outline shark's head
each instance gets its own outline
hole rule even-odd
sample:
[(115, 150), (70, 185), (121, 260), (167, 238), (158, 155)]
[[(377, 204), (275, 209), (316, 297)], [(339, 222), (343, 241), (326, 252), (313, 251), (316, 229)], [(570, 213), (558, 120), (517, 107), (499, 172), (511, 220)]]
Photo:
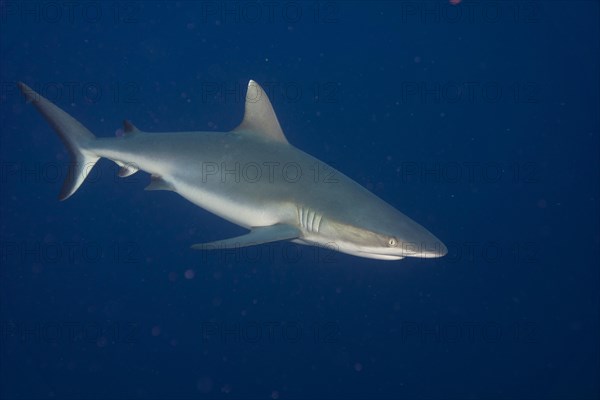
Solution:
[[(398, 260), (406, 257), (429, 258), (441, 257), (447, 254), (447, 247), (432, 234), (420, 225), (404, 216), (403, 220), (391, 221), (377, 228), (358, 224), (351, 224), (329, 220), (325, 218), (321, 225), (321, 234), (323, 238), (331, 237), (336, 239), (327, 242), (328, 246), (335, 250), (357, 256), (368, 258), (386, 260)], [(396, 221), (397, 229), (389, 229)]]
[(436, 237), (425, 228), (378, 198), (369, 204), (373, 207), (367, 206), (353, 211), (339, 212), (334, 216), (324, 215), (320, 224), (318, 235), (321, 243), (325, 242), (329, 246), (338, 251), (366, 258), (386, 260), (395, 260), (407, 257), (428, 258), (435, 258), (444, 256), (448, 252), (446, 246)]
[(400, 230), (395, 233), (374, 230), (368, 228), (325, 220), (322, 225), (322, 232), (324, 237), (334, 237), (335, 240), (327, 241), (327, 245), (335, 250), (361, 257), (385, 260), (395, 260), (407, 257), (428, 258), (434, 258), (441, 257), (447, 254), (447, 248), (442, 242), (424, 228), (417, 224), (418, 228), (410, 230)]

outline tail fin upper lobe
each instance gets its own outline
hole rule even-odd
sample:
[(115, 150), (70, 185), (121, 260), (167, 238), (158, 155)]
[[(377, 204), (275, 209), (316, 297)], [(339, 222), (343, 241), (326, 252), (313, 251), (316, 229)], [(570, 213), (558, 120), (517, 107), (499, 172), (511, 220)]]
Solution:
[(19, 82), (18, 87), (29, 102), (31, 102), (55, 130), (71, 154), (71, 161), (68, 172), (59, 196), (59, 200), (64, 200), (71, 196), (79, 187), (85, 179), (99, 158), (95, 155), (91, 149), (95, 136), (86, 128), (74, 118), (23, 83)]

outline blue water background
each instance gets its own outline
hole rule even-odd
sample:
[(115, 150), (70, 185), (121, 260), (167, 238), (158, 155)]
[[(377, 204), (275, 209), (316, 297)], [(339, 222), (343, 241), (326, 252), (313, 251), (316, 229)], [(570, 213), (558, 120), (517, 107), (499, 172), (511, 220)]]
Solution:
[[(590, 1), (462, 3), (455, 6), (445, 2), (290, 2), (277, 4), (246, 2), (85, 2), (72, 9), (67, 2), (0, 2), (1, 158), (0, 395), (1, 399), (264, 398), (590, 399), (599, 397), (598, 293), (599, 219), (599, 60), (598, 3)], [(24, 81), (68, 111), (98, 136), (111, 137), (126, 117), (146, 131), (230, 130), (242, 120), (245, 86), (250, 78), (266, 86), (289, 142), (336, 167), (435, 233), (450, 249), (445, 259), (383, 262), (274, 243), (252, 253), (203, 254), (189, 249), (189, 245), (241, 234), (244, 230), (192, 205), (172, 192), (143, 192), (150, 179), (145, 173), (121, 180), (113, 163), (102, 159), (96, 167), (100, 173), (64, 203), (57, 200), (68, 155), (52, 129), (16, 91), (15, 81)]]

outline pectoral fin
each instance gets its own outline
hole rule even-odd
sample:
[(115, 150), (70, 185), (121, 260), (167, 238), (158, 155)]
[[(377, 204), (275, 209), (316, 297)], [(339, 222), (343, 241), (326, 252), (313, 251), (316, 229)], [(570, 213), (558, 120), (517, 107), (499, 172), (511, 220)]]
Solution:
[(300, 238), (301, 233), (299, 229), (293, 226), (284, 224), (276, 224), (274, 225), (254, 228), (248, 233), (244, 235), (228, 239), (221, 240), (208, 243), (196, 244), (191, 246), (193, 249), (202, 250), (226, 249), (244, 247), (278, 241)]

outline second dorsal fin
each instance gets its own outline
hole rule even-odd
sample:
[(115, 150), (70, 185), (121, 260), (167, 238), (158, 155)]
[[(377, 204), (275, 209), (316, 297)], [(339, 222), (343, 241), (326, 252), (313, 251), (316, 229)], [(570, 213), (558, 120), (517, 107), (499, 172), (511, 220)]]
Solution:
[(124, 120), (123, 123), (123, 131), (125, 136), (134, 134), (142, 132), (129, 120)]
[(244, 118), (241, 124), (232, 131), (243, 133), (252, 133), (269, 140), (285, 143), (289, 143), (286, 138), (282, 130), (267, 94), (255, 81), (250, 80), (248, 86), (245, 103), (245, 111)]

